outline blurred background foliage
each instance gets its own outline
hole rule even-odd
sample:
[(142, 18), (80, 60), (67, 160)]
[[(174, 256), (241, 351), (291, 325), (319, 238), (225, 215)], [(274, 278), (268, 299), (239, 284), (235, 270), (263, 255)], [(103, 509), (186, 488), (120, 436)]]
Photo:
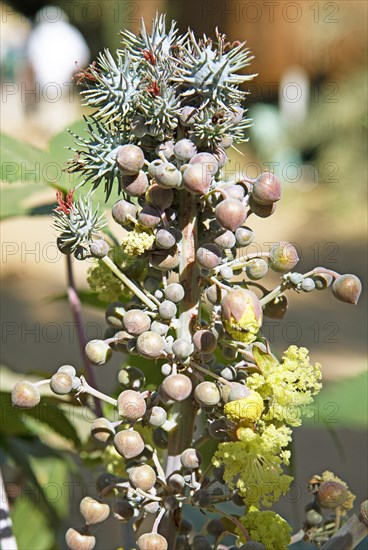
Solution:
[[(148, 24), (158, 10), (176, 19), (182, 32), (190, 25), (196, 33), (212, 36), (216, 26), (232, 40), (246, 40), (255, 57), (250, 70), (260, 75), (249, 85), (248, 107), (255, 124), (250, 130), (250, 140), (231, 156), (228, 177), (236, 170), (253, 176), (271, 166), (284, 182), (284, 196), (274, 216), (267, 220), (251, 220), (261, 247), (273, 240), (288, 240), (298, 244), (301, 254), (300, 271), (321, 264), (341, 272), (353, 272), (366, 281), (367, 266), (365, 254), (367, 171), (367, 3), (355, 0), (274, 2), (239, 0), (123, 0), (60, 0), (50, 9), (46, 0), (15, 0), (0, 4), (2, 15), (1, 51), (2, 131), (1, 204), (2, 234), (2, 327), (1, 414), (0, 457), (15, 531), (20, 549), (43, 550), (63, 548), (64, 527), (79, 524), (78, 504), (81, 496), (96, 494), (92, 481), (101, 471), (101, 450), (94, 447), (88, 437), (91, 420), (79, 404), (45, 393), (39, 406), (31, 412), (16, 411), (10, 407), (9, 389), (23, 375), (41, 377), (66, 362), (81, 367), (78, 344), (65, 295), (64, 260), (55, 252), (54, 239), (48, 215), (55, 204), (55, 188), (71, 189), (77, 182), (62, 170), (73, 141), (66, 126), (79, 133), (83, 132), (82, 111), (75, 75), (104, 48), (119, 48), (119, 30), (125, 26), (137, 32), (142, 16)], [(308, 497), (304, 488), (311, 475), (329, 468), (348, 482), (358, 501), (365, 499), (367, 442), (363, 433), (367, 425), (366, 324), (366, 290), (356, 309), (334, 301), (330, 295), (291, 296), (291, 310), (282, 322), (267, 321), (266, 334), (279, 354), (291, 344), (309, 346), (313, 360), (321, 361), (326, 385), (317, 403), (316, 415), (295, 433), (294, 472), (299, 489), (297, 500), (284, 499), (277, 509), (298, 529)], [(86, 338), (100, 337), (104, 330), (103, 306), (85, 282), (88, 266), (80, 263), (74, 266), (83, 306)], [(116, 393), (116, 374), (126, 360), (122, 355), (96, 374), (100, 389), (107, 392)], [(121, 543), (122, 532), (109, 522), (100, 529), (116, 547)], [(142, 359), (140, 365), (152, 383), (161, 375)], [(200, 514), (193, 518), (197, 526), (204, 522)]]

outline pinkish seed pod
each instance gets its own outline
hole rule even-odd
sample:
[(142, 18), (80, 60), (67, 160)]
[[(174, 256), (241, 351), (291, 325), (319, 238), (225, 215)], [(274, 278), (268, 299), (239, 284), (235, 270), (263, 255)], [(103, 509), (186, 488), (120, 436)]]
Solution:
[(16, 383), (12, 391), (11, 397), (12, 401), (12, 405), (19, 408), (32, 408), (39, 404), (40, 400), (40, 394), (37, 387), (33, 384), (27, 380), (23, 380)]
[(138, 214), (138, 220), (141, 225), (148, 228), (154, 228), (160, 224), (161, 220), (161, 215), (158, 209), (152, 205), (146, 204)]
[(280, 200), (281, 196), (281, 185), (277, 177), (273, 173), (269, 172), (264, 172), (257, 178), (253, 185), (252, 190), (252, 196), (255, 202), (262, 205), (269, 205)]
[(133, 390), (128, 389), (120, 393), (118, 397), (118, 414), (126, 419), (130, 421), (135, 421), (142, 417), (146, 411), (146, 402), (140, 393)]
[(185, 375), (181, 374), (173, 374), (164, 379), (161, 386), (166, 396), (171, 399), (175, 401), (182, 401), (189, 397), (191, 393), (192, 389), (192, 383), (189, 377)]
[(358, 277), (354, 275), (350, 274), (346, 274), (339, 277), (333, 282), (332, 289), (333, 294), (338, 300), (356, 305), (357, 304), (362, 290), (362, 286), (360, 281)]
[(168, 141), (166, 141), (161, 143), (156, 147), (155, 151), (158, 156), (159, 154), (160, 153), (164, 153), (163, 154), (168, 161), (170, 161), (174, 155), (174, 144), (172, 140)]
[(138, 174), (130, 176), (122, 176), (121, 181), (122, 190), (130, 196), (134, 197), (138, 197), (144, 194), (148, 187), (148, 179), (144, 171), (141, 170)]
[(188, 162), (197, 152), (197, 148), (193, 142), (189, 139), (184, 138), (180, 140), (175, 144), (174, 149), (174, 153), (176, 158), (184, 162)]
[(162, 337), (158, 333), (151, 331), (146, 331), (138, 336), (136, 344), (136, 348), (139, 354), (146, 358), (151, 359), (155, 359), (161, 356), (164, 350), (165, 343)]
[(154, 206), (161, 210), (165, 210), (170, 207), (173, 201), (174, 195), (172, 189), (167, 189), (159, 186), (158, 184), (154, 183), (149, 188), (146, 193), (146, 200)]
[(87, 343), (85, 350), (85, 354), (89, 361), (95, 365), (102, 365), (106, 363), (111, 357), (112, 351), (109, 345), (102, 340), (94, 339)]
[(299, 259), (297, 252), (294, 246), (287, 242), (280, 242), (276, 243), (271, 247), (269, 255), (269, 264), (272, 269), (277, 272), (285, 273), (289, 271), (295, 267), (298, 263)]
[(201, 406), (212, 407), (216, 406), (220, 401), (221, 397), (220, 392), (218, 388), (214, 382), (204, 381), (197, 385), (195, 389), (194, 396), (196, 400)]
[(65, 395), (69, 393), (72, 389), (73, 382), (73, 378), (69, 374), (61, 372), (57, 372), (51, 377), (50, 382), (50, 388), (55, 394), (60, 395)]
[(257, 216), (261, 218), (266, 218), (270, 216), (275, 212), (276, 208), (276, 203), (268, 204), (270, 205), (261, 205), (254, 200), (251, 194), (249, 197), (249, 208), (250, 206), (252, 212)]
[(195, 194), (204, 195), (209, 191), (212, 179), (212, 174), (208, 172), (205, 164), (189, 164), (184, 171), (183, 176), (183, 182), (185, 187), (190, 193)]
[(102, 443), (106, 443), (111, 436), (115, 434), (115, 430), (112, 423), (107, 419), (103, 417), (95, 419), (93, 423), (91, 429), (91, 434), (94, 439)]
[(162, 163), (158, 165), (155, 171), (155, 180), (157, 184), (165, 188), (171, 189), (172, 188), (180, 188), (182, 181), (182, 176), (181, 171), (177, 169), (175, 165), (171, 163)]
[(94, 536), (80, 533), (80, 532), (73, 528), (69, 528), (66, 533), (65, 538), (67, 546), (71, 550), (92, 550), (95, 546), (96, 540)]
[(110, 513), (110, 508), (108, 504), (100, 502), (88, 496), (84, 497), (80, 503), (80, 511), (85, 520), (86, 525), (92, 525), (100, 523), (106, 520)]
[(348, 496), (349, 492), (346, 486), (340, 482), (334, 481), (326, 481), (321, 483), (318, 489), (318, 501), (319, 505), (323, 508), (330, 509), (335, 509), (343, 504), (346, 500)]
[(214, 176), (218, 172), (219, 168), (218, 163), (215, 157), (211, 153), (204, 152), (195, 154), (189, 162), (190, 165), (194, 164), (198, 164), (202, 165), (205, 173)]
[(138, 309), (131, 309), (124, 314), (123, 321), (124, 327), (128, 333), (134, 336), (138, 336), (144, 332), (149, 331), (151, 323), (150, 317), (144, 312)]
[(127, 459), (135, 458), (143, 452), (144, 448), (144, 442), (141, 436), (137, 431), (131, 430), (124, 430), (117, 433), (114, 438), (114, 445), (117, 452), (122, 456)]
[(152, 266), (159, 270), (164, 271), (172, 270), (178, 267), (180, 261), (178, 252), (175, 246), (174, 248), (160, 252), (154, 252), (150, 254), (150, 262)]
[(200, 454), (196, 449), (192, 448), (188, 448), (181, 453), (180, 458), (181, 464), (182, 464), (184, 468), (193, 469), (194, 469), (198, 468), (200, 464), (202, 459)]
[(212, 331), (206, 329), (202, 329), (195, 332), (193, 336), (193, 342), (196, 349), (202, 353), (211, 353), (216, 350), (217, 344), (217, 339)]
[(244, 205), (239, 201), (235, 199), (230, 198), (222, 201), (218, 204), (215, 210), (215, 215), (217, 220), (223, 228), (227, 229), (233, 232), (238, 228), (245, 222), (247, 215), (246, 209)]
[(100, 239), (95, 241), (90, 244), (90, 251), (93, 257), (100, 259), (104, 257), (108, 254), (109, 250), (109, 246), (107, 242), (103, 239)]
[(196, 254), (196, 258), (198, 263), (202, 268), (207, 269), (212, 269), (220, 265), (222, 258), (222, 251), (217, 245), (213, 244), (205, 244), (198, 248)]
[(119, 147), (117, 154), (116, 159), (119, 169), (124, 176), (129, 176), (137, 174), (142, 168), (144, 164), (144, 155), (142, 149), (132, 144), (127, 144)]
[(214, 239), (214, 243), (222, 249), (224, 249), (224, 250), (233, 248), (236, 244), (236, 238), (233, 232), (229, 230), (221, 230), (216, 236)]
[(241, 202), (244, 198), (245, 196), (245, 192), (244, 188), (240, 185), (236, 184), (229, 184), (231, 185), (226, 185), (223, 189), (226, 194), (227, 194), (229, 198), (232, 198), (237, 200)]

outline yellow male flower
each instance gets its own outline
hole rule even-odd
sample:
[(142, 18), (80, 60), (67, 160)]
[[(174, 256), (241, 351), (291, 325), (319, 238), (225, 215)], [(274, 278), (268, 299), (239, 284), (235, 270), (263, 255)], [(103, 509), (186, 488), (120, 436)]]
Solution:
[(125, 253), (129, 256), (139, 256), (145, 252), (146, 250), (150, 250), (155, 240), (155, 237), (153, 233), (150, 229), (144, 228), (138, 225), (136, 225), (134, 229), (126, 233), (122, 240), (121, 245)]
[[(249, 533), (252, 541), (260, 542), (265, 546), (267, 550), (287, 550), (289, 544), (291, 539), (291, 527), (283, 518), (276, 513), (271, 511), (259, 511), (254, 507), (250, 507), (249, 512), (239, 520)], [(237, 534), (239, 535), (241, 542), (246, 542), (243, 534), (238, 527)]]
[(253, 423), (260, 419), (264, 408), (264, 404), (263, 399), (259, 393), (253, 391), (250, 395), (244, 398), (227, 403), (224, 407), (224, 414), (232, 421), (240, 423), (246, 422)]

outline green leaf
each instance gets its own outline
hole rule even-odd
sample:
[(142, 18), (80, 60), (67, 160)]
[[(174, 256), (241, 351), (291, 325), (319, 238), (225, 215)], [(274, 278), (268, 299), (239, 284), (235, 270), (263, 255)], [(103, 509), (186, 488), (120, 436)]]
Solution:
[(54, 530), (50, 527), (45, 517), (39, 509), (34, 504), (30, 499), (26, 499), (23, 495), (16, 499), (15, 503), (12, 509), (11, 515), (13, 523), (13, 531), (17, 541), (18, 548), (23, 549), (27, 549), (48, 550), (53, 547), (55, 540)]
[(49, 156), (47, 152), (36, 148), (26, 142), (22, 142), (2, 133), (0, 137), (2, 150), (2, 160), (0, 172), (2, 181), (10, 183), (19, 181), (24, 182), (41, 182), (45, 166), (49, 161)]
[[(83, 291), (79, 290), (78, 293), (79, 298), (82, 304), (85, 305), (94, 307), (105, 310), (108, 305), (108, 302), (101, 301), (98, 297), (99, 293), (91, 291)], [(49, 303), (60, 301), (65, 301), (69, 299), (66, 293), (58, 295), (52, 296), (47, 299)]]

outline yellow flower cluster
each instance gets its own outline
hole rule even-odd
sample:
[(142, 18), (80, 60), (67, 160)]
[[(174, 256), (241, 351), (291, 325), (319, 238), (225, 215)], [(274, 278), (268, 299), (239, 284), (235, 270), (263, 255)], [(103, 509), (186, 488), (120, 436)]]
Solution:
[[(240, 518), (240, 521), (249, 533), (252, 541), (260, 542), (265, 546), (267, 550), (287, 550), (289, 544), (291, 539), (291, 527), (283, 518), (274, 512), (270, 511), (259, 511), (252, 507), (244, 517)], [(242, 542), (246, 542), (244, 536), (238, 527), (237, 532)]]
[(285, 426), (277, 427), (272, 424), (268, 426), (261, 422), (259, 433), (255, 433), (251, 428), (240, 427), (237, 431), (238, 441), (221, 443), (213, 458), (213, 463), (215, 467), (225, 466), (224, 479), (231, 489), (237, 488), (239, 493), (248, 505), (254, 505), (258, 507), (260, 503), (265, 506), (269, 506), (287, 492), (292, 478), (283, 474), (282, 464), (289, 464), (290, 452), (284, 449), (291, 442), (291, 429)]
[(98, 298), (104, 302), (115, 302), (122, 294), (121, 284), (120, 282), (106, 265), (100, 262), (97, 265), (89, 270), (87, 280), (90, 286), (91, 290), (98, 292)]
[(224, 414), (231, 420), (235, 422), (246, 422), (253, 423), (260, 419), (264, 408), (263, 398), (256, 392), (252, 392), (249, 396), (244, 398), (227, 403), (224, 407)]
[(123, 249), (125, 254), (129, 256), (139, 256), (151, 248), (155, 240), (155, 237), (153, 233), (150, 229), (144, 228), (138, 225), (136, 225), (132, 231), (127, 232), (122, 240), (121, 245)]
[(313, 402), (313, 396), (317, 394), (322, 387), (320, 365), (311, 365), (307, 349), (302, 347), (290, 346), (286, 352), (281, 363), (267, 363), (263, 369), (263, 374), (256, 373), (247, 378), (247, 386), (251, 389), (257, 391), (269, 405), (268, 412), (261, 417), (266, 421), (271, 421), (275, 420), (285, 422), (292, 426), (301, 426), (301, 416), (312, 416), (315, 410), (310, 406)]

